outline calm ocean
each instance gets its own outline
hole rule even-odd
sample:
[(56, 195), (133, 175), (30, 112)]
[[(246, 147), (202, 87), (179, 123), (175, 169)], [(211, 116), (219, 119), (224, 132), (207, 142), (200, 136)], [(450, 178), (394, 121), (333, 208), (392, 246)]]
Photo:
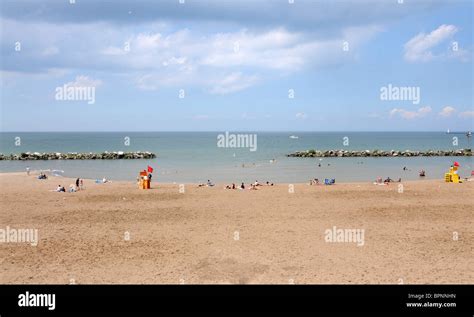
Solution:
[[(127, 180), (134, 181), (139, 171), (150, 165), (155, 169), (154, 180), (169, 183), (191, 183), (204, 182), (208, 179), (217, 182), (242, 182), (265, 181), (290, 183), (306, 182), (311, 178), (335, 178), (339, 182), (358, 181), (371, 181), (379, 176), (407, 180), (418, 179), (418, 171), (424, 168), (427, 172), (427, 178), (441, 179), (455, 159), (461, 164), (460, 176), (469, 176), (473, 167), (472, 157), (364, 158), (325, 158), (321, 160), (317, 158), (289, 158), (285, 155), (298, 150), (316, 149), (373, 150), (416, 150), (472, 148), (472, 140), (462, 134), (454, 135), (441, 132), (257, 132), (257, 151), (251, 151), (247, 148), (222, 148), (217, 146), (217, 135), (225, 132), (120, 132), (0, 133), (0, 152), (4, 154), (27, 152), (82, 152), (125, 151), (150, 151), (156, 153), (158, 157), (152, 160), (74, 161), (0, 161), (0, 172), (12, 172), (25, 171), (27, 166), (34, 170), (64, 170), (64, 176), (96, 179), (106, 177), (112, 180)], [(453, 136), (458, 137), (458, 146), (453, 146)], [(348, 146), (343, 145), (343, 140), (348, 140)], [(402, 170), (405, 165), (409, 170)], [(293, 135), (299, 138), (289, 138)]]

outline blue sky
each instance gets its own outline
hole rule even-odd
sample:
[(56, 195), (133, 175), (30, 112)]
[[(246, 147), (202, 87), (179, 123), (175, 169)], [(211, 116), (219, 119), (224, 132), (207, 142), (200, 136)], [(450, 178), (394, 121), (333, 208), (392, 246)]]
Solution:
[[(473, 104), (473, 1), (390, 0), (382, 1), (329, 1), (289, 0), (233, 1), (174, 0), (158, 1), (101, 1), (83, 0), (31, 1), (7, 0), (1, 2), (1, 131), (215, 131), (411, 131), (472, 130), (474, 117)], [(95, 100), (58, 100), (56, 90), (63, 86), (94, 89)], [(419, 103), (404, 97), (382, 100), (381, 89), (389, 86), (419, 90)]]

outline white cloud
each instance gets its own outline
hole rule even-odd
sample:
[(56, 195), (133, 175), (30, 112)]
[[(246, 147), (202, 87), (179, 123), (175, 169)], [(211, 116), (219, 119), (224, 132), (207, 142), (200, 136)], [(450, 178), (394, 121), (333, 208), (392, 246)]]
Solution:
[[(14, 43), (20, 34), (23, 40), (34, 48), (33, 52), (45, 52), (45, 54), (29, 54), (21, 66), (31, 72), (44, 72), (55, 67), (67, 70), (82, 69), (116, 75), (137, 85), (140, 89), (155, 90), (163, 86), (201, 86), (208, 92), (219, 94), (230, 93), (242, 90), (258, 83), (305, 70), (341, 64), (355, 60), (357, 49), (377, 33), (381, 31), (380, 27), (370, 24), (359, 26), (340, 25), (332, 32), (326, 33), (316, 30), (311, 31), (300, 29), (272, 26), (268, 28), (222, 28), (227, 31), (213, 31), (206, 28), (180, 29), (166, 25), (144, 24), (139, 28), (111, 25), (105, 23), (63, 24), (60, 29), (54, 24), (48, 23), (20, 22), (12, 20), (2, 20), (2, 24), (8, 32), (1, 43)], [(15, 54), (10, 55), (4, 65), (16, 65), (13, 61)], [(344, 51), (341, 44), (348, 40), (350, 47), (349, 51)], [(240, 79), (234, 79), (235, 75), (240, 73)]]
[[(251, 32), (245, 29), (234, 32), (212, 34), (208, 36), (193, 33), (186, 29), (171, 33), (166, 36), (159, 33), (155, 34), (140, 34), (133, 36), (130, 40), (130, 53), (117, 61), (124, 66), (139, 69), (152, 69), (157, 70), (165, 66), (175, 65), (179, 70), (188, 67), (203, 69), (218, 68), (226, 69), (238, 67), (252, 67), (264, 70), (273, 70), (295, 72), (305, 67), (327, 65), (345, 60), (351, 54), (342, 50), (342, 41), (349, 37), (351, 41), (351, 48), (355, 48), (380, 30), (374, 26), (364, 28), (352, 28), (345, 30), (337, 38), (321, 39), (314, 39), (303, 33), (293, 32), (281, 28), (260, 32)], [(122, 55), (123, 47), (107, 47), (101, 51), (106, 55)]]
[(136, 49), (143, 51), (147, 51), (154, 50), (160, 47), (163, 47), (162, 35), (160, 33), (150, 34), (145, 34), (141, 33), (136, 36), (134, 40), (134, 45)]
[(98, 87), (102, 84), (102, 80), (94, 79), (84, 75), (80, 75), (75, 78), (75, 81), (66, 83), (65, 85), (69, 87)]
[(296, 113), (295, 117), (298, 119), (304, 120), (308, 117), (306, 113), (298, 112), (300, 113)]
[(152, 74), (145, 74), (135, 79), (135, 83), (138, 88), (142, 90), (150, 90), (150, 91), (154, 90), (158, 90), (159, 86), (159, 81), (156, 80)]
[(398, 115), (403, 118), (406, 119), (413, 119), (423, 117), (430, 113), (432, 110), (432, 108), (428, 106), (420, 108), (416, 111), (410, 111), (403, 109), (395, 108), (390, 111), (390, 116), (393, 116)]
[(186, 63), (186, 58), (184, 57), (178, 57), (178, 58), (173, 56), (167, 60), (163, 61), (162, 65), (164, 66), (175, 65), (181, 65)]
[(460, 117), (465, 118), (474, 118), (474, 111), (464, 111), (466, 112), (461, 112), (459, 115)]
[(219, 79), (215, 82), (214, 86), (210, 91), (210, 93), (215, 94), (226, 94), (235, 92), (243, 90), (253, 85), (258, 82), (258, 77), (254, 75), (252, 76), (245, 76), (240, 72), (236, 72), (228, 75), (221, 79)]
[(428, 34), (420, 33), (408, 41), (404, 46), (405, 51), (404, 56), (407, 61), (414, 62), (427, 62), (439, 57), (450, 55), (451, 56), (463, 56), (458, 52), (453, 52), (451, 49), (451, 52), (441, 53), (437, 55), (433, 53), (433, 49), (440, 45), (440, 44), (453, 37), (454, 34), (458, 32), (458, 28), (453, 25), (447, 25), (443, 24)]
[(438, 114), (441, 116), (445, 117), (449, 117), (456, 111), (455, 108), (454, 108), (450, 106), (447, 106), (442, 109), (442, 111)]
[(122, 48), (110, 46), (103, 49), (102, 49), (100, 53), (104, 55), (117, 56), (121, 55), (125, 55), (129, 52), (125, 49), (125, 44), (123, 48)]

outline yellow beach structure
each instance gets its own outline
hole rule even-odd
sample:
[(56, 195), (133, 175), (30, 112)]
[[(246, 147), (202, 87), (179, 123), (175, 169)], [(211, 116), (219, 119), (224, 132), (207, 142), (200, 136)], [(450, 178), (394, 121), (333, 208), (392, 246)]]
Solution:
[(445, 173), (445, 182), (451, 183), (449, 182), (456, 183), (462, 183), (462, 181), (460, 179), (458, 172), (459, 165), (456, 161), (454, 165), (450, 167), (450, 169), (448, 173)]

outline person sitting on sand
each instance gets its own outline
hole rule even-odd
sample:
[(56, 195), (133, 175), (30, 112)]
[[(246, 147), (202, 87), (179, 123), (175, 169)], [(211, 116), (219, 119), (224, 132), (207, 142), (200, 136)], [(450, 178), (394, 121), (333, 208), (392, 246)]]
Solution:
[(80, 180), (78, 177), (76, 180), (76, 190), (80, 190)]
[(389, 183), (393, 181), (390, 177), (387, 177), (387, 179), (385, 179), (384, 183)]
[(230, 185), (226, 185), (225, 189), (231, 189), (231, 186)]
[(253, 184), (250, 185), (252, 186), (248, 189), (253, 190), (258, 190), (257, 186)]
[(235, 190), (236, 188), (236, 187), (235, 183), (232, 183), (232, 189)]
[(56, 191), (59, 192), (66, 192), (65, 187), (64, 187), (60, 185), (58, 185), (58, 187)]
[(256, 180), (254, 184), (254, 186), (260, 186), (259, 182)]
[(69, 192), (72, 193), (72, 192), (76, 192), (76, 187), (75, 189), (74, 184), (70, 184), (69, 188)]
[(421, 177), (425, 177), (426, 172), (424, 172), (426, 171), (422, 169), (419, 173), (420, 178)]
[(383, 183), (382, 177), (378, 177), (375, 181), (374, 184), (378, 185), (382, 185)]
[(209, 180), (207, 180), (207, 186), (210, 187), (214, 186), (214, 184)]
[(242, 181), (240, 188), (241, 189), (245, 189), (245, 186), (243, 182)]

